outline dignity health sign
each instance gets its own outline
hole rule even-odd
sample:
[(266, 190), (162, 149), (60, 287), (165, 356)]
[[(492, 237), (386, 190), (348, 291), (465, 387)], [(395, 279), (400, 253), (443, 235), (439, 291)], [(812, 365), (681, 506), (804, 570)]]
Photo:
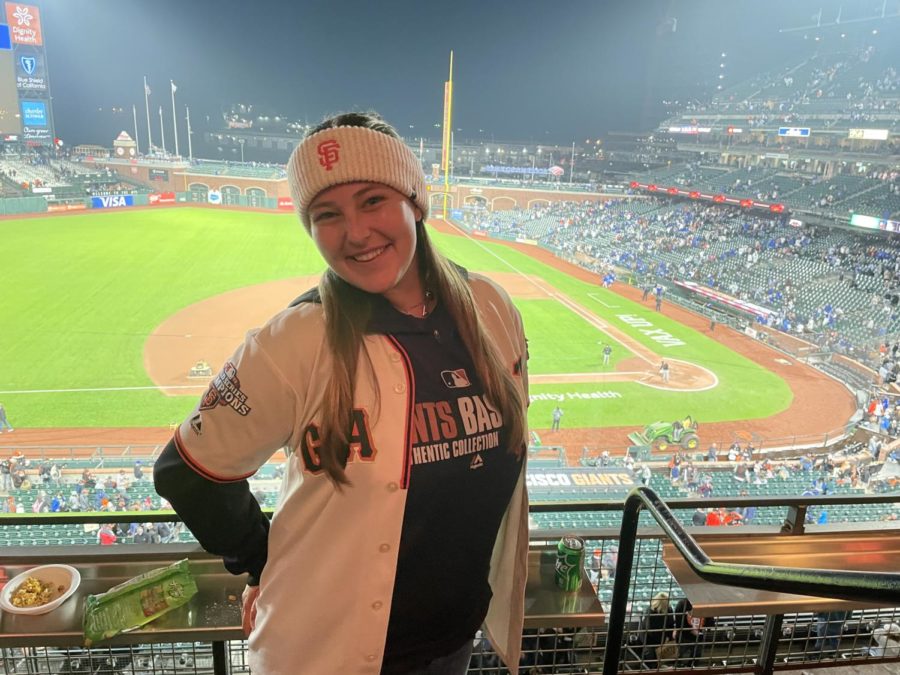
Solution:
[(10, 28), (12, 42), (17, 44), (39, 46), (43, 45), (39, 10), (36, 6), (7, 2), (5, 6), (7, 23)]

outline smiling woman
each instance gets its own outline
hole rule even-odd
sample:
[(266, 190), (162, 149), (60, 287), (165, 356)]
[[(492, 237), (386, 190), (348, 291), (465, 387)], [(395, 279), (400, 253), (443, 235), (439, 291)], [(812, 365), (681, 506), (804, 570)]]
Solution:
[(380, 183), (354, 182), (335, 186), (321, 192), (310, 206), (310, 229), (313, 240), (329, 267), (346, 282), (364, 291), (384, 295), (396, 309), (407, 313), (427, 307), (426, 292), (417, 267), (413, 265), (416, 241), (416, 223), (423, 219), (423, 210), (396, 190)]
[[(328, 266), (318, 285), (250, 336), (223, 367), (153, 467), (155, 484), (206, 549), (223, 556), (230, 572), (251, 574), (243, 600), (243, 625), (249, 636), (251, 669), (267, 673), (377, 672), (462, 674), (466, 671), (476, 631), (483, 625), (507, 664), (519, 663), (528, 547), (525, 476), (525, 413), (528, 399), (525, 338), (520, 316), (507, 293), (496, 282), (451, 263), (433, 246), (424, 222), (429, 210), (420, 161), (391, 127), (374, 114), (346, 114), (324, 121), (297, 146), (287, 166), (296, 211)], [(244, 480), (285, 445), (290, 449), (282, 503), (270, 527)], [(354, 650), (325, 648), (320, 635), (338, 635), (349, 628), (356, 640)], [(373, 560), (361, 585), (344, 583), (357, 575), (361, 550)], [(324, 549), (329, 549), (328, 565), (321, 564)]]

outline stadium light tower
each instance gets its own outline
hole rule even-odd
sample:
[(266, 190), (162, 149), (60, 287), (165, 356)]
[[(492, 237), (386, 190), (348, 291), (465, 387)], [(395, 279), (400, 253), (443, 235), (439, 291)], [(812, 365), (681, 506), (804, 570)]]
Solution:
[(244, 144), (246, 139), (242, 138), (239, 138), (238, 140), (240, 148), (240, 153), (241, 163), (244, 163)]

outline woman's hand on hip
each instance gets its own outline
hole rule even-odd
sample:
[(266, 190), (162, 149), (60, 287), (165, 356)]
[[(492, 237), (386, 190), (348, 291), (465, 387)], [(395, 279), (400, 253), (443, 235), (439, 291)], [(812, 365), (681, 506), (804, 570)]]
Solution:
[(247, 638), (255, 626), (257, 609), (256, 604), (260, 589), (259, 585), (253, 586), (247, 585), (242, 594), (242, 606), (241, 610), (242, 624), (242, 629)]

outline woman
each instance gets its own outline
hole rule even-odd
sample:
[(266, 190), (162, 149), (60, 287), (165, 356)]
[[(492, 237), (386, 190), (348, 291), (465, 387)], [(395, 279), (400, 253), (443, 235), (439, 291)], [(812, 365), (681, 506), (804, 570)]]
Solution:
[[(222, 556), (231, 573), (250, 573), (243, 600), (244, 627), (249, 636), (251, 670), (262, 674), (399, 673), (465, 673), (476, 633), (481, 626), (507, 665), (518, 664), (527, 566), (527, 497), (524, 485), (527, 388), (525, 340), (519, 314), (498, 286), (451, 263), (434, 249), (424, 226), (429, 206), (420, 162), (392, 128), (374, 114), (353, 114), (326, 119), (297, 146), (288, 164), (288, 179), (297, 213), (328, 266), (318, 285), (250, 336), (221, 371), (153, 468), (156, 486), (207, 550)], [(281, 446), (290, 449), (279, 505), (269, 527), (245, 481)]]
[(652, 598), (648, 610), (644, 615), (641, 622), (642, 640), (642, 660), (645, 666), (652, 670), (657, 669), (661, 658), (659, 651), (674, 627), (674, 617), (669, 602), (669, 594), (665, 592), (658, 592)]

